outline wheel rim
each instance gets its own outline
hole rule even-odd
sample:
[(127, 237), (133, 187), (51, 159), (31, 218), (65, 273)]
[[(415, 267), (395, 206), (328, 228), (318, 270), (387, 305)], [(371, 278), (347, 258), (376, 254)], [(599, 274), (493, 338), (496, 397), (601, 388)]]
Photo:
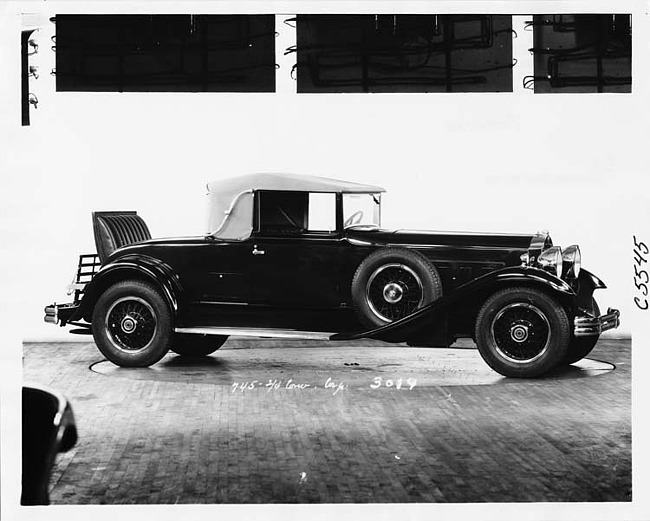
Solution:
[(371, 312), (382, 321), (388, 323), (406, 316), (412, 313), (421, 306), (423, 299), (423, 287), (419, 276), (409, 267), (403, 264), (391, 263), (378, 268), (370, 275), (366, 288), (366, 298)]
[(123, 352), (134, 353), (146, 349), (153, 342), (157, 329), (157, 323), (155, 311), (147, 301), (138, 297), (130, 296), (116, 300), (110, 307), (106, 315), (105, 327), (109, 338), (115, 347)]
[(548, 349), (551, 338), (551, 331), (549, 321), (543, 312), (532, 304), (524, 303), (513, 303), (503, 308), (493, 319), (490, 330), (494, 344), (498, 353), (504, 358), (515, 363), (530, 363), (541, 357)]

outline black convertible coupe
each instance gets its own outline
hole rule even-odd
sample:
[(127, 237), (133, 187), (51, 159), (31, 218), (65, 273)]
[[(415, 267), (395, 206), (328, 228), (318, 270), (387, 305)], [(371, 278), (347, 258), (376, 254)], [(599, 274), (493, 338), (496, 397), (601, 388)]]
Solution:
[(555, 247), (547, 234), (524, 235), (389, 231), (380, 228), (382, 188), (318, 177), (281, 174), (257, 174), (208, 183), (209, 216), (206, 236), (152, 240), (145, 222), (134, 212), (94, 212), (93, 219), (97, 255), (82, 255), (72, 288), (75, 302), (45, 307), (45, 321), (89, 329), (104, 357), (120, 366), (147, 366), (158, 362), (169, 350), (185, 356), (208, 355), (220, 347), (230, 335), (263, 337), (347, 340), (365, 337), (417, 346), (449, 346), (459, 337), (473, 337), (484, 360), (497, 372), (510, 377), (538, 377), (560, 364), (574, 363), (589, 354), (603, 331), (619, 326), (619, 311), (611, 309), (601, 316), (592, 292), (605, 284), (581, 266), (579, 247)]

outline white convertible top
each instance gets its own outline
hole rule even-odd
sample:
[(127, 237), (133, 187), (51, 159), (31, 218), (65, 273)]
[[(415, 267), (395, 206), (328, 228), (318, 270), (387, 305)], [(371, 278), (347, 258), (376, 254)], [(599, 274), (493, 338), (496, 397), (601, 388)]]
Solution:
[(377, 193), (386, 192), (382, 187), (367, 185), (314, 176), (279, 173), (258, 173), (214, 181), (207, 184), (208, 196), (208, 233), (220, 239), (243, 240), (249, 237), (253, 228), (253, 193), (257, 190), (292, 191), (330, 193)]

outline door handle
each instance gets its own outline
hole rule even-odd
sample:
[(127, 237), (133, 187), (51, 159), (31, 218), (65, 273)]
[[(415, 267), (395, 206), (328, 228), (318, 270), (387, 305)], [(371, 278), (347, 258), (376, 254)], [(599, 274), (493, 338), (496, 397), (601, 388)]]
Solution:
[(257, 245), (254, 245), (252, 252), (253, 255), (264, 255), (265, 253), (265, 251), (263, 250), (259, 250), (257, 249)]

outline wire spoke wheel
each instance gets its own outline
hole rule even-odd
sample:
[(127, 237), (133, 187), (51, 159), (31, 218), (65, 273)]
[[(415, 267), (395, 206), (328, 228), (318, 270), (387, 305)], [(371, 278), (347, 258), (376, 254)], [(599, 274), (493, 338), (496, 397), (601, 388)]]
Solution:
[(386, 247), (372, 252), (360, 263), (353, 277), (351, 288), (353, 306), (361, 323), (367, 327), (374, 329), (402, 319), (442, 296), (442, 286), (440, 277), (434, 265), (419, 251), (404, 248)]
[(510, 304), (502, 309), (493, 319), (491, 327), (491, 333), (498, 352), (504, 357), (515, 363), (531, 362), (540, 357), (548, 347), (550, 339), (550, 325), (544, 313), (532, 304), (522, 302)]
[(156, 315), (151, 305), (143, 299), (135, 296), (128, 296), (117, 300), (111, 305), (106, 315), (105, 327), (110, 339), (118, 349), (129, 352), (136, 352), (147, 348), (154, 339), (157, 328)]
[(572, 331), (568, 313), (559, 300), (547, 293), (536, 288), (514, 286), (497, 291), (488, 298), (478, 312), (475, 325), (475, 339), (479, 352), (487, 364), (498, 373), (508, 377), (531, 378), (541, 376), (557, 366), (566, 355)]
[(122, 367), (147, 367), (159, 361), (170, 349), (173, 330), (173, 318), (170, 308), (158, 288), (149, 282), (138, 280), (125, 280), (116, 283), (106, 289), (97, 300), (92, 316), (92, 327), (93, 337), (101, 353), (111, 362)]
[(371, 311), (381, 320), (387, 323), (400, 319), (412, 313), (423, 303), (423, 288), (421, 279), (414, 270), (404, 264), (396, 263), (391, 263), (380, 266), (372, 273), (368, 280), (366, 288), (366, 296)]

